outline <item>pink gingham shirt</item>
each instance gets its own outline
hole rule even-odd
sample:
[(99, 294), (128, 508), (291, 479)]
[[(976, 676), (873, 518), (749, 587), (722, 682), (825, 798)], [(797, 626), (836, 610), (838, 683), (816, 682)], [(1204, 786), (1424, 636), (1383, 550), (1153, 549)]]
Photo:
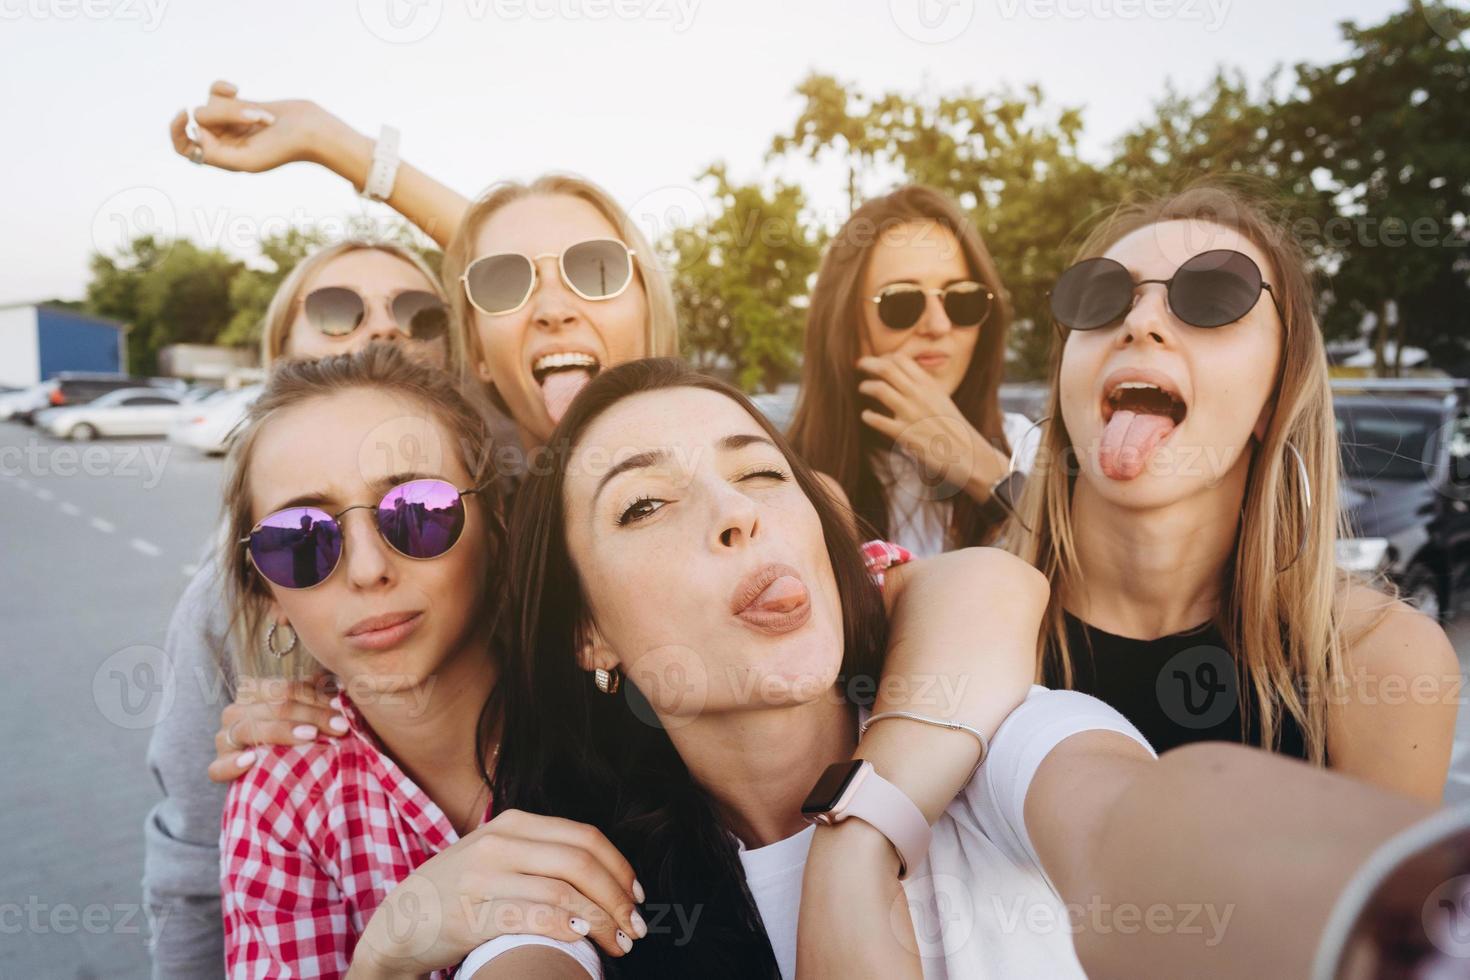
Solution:
[(299, 746), (261, 746), (257, 763), (230, 787), (223, 816), (221, 837), (222, 897), (227, 969), (231, 978), (341, 977), (347, 971), (357, 941), (379, 903), (412, 870), (460, 838), (443, 812), (385, 751), (344, 693), (341, 702), (350, 726), (346, 734)]
[[(341, 704), (350, 726), (347, 734), (299, 746), (261, 746), (257, 763), (230, 787), (222, 820), (222, 896), (227, 970), (232, 979), (338, 977), (346, 973), (359, 936), (381, 900), (416, 867), (460, 839), (444, 813), (390, 758), (344, 693)], [(866, 568), (881, 586), (887, 568), (913, 558), (906, 549), (885, 541), (870, 541), (861, 547)], [(493, 806), (487, 806), (484, 821), (493, 816)]]

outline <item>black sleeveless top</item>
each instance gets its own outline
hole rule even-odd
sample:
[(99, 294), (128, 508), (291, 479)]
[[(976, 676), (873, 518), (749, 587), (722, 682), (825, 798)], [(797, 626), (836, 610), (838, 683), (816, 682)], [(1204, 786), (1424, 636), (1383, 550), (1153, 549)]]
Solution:
[[(1158, 753), (1192, 742), (1225, 741), (1260, 747), (1260, 708), (1252, 686), (1241, 683), (1235, 661), (1219, 628), (1212, 622), (1187, 631), (1152, 640), (1140, 640), (1117, 636), (1090, 626), (1068, 613), (1064, 619), (1074, 667), (1072, 689), (1094, 696), (1115, 708), (1137, 727)], [(1281, 712), (1274, 751), (1294, 758), (1307, 759), (1306, 739), (1294, 716)], [(1057, 657), (1047, 656), (1044, 681), (1048, 687), (1065, 687)], [(1242, 723), (1241, 699), (1245, 699), (1249, 721)]]

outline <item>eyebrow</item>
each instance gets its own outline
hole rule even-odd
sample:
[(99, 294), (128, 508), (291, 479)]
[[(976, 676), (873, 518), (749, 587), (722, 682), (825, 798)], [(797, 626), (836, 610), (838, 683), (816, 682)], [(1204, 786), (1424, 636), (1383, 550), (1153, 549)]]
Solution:
[[(372, 480), (368, 487), (380, 497), (390, 488), (406, 482), (423, 479), (447, 479), (441, 475), (412, 471), (403, 471)], [(266, 511), (266, 515), (291, 508), (313, 506), (329, 511), (334, 499), (330, 494), (318, 491), (298, 495)]]
[[(598, 498), (604, 487), (617, 476), (630, 470), (651, 467), (667, 459), (670, 455), (667, 450), (658, 449), (632, 455), (611, 467), (601, 478), (595, 491), (592, 502), (595, 507)], [(715, 444), (721, 451), (734, 451), (753, 444), (763, 444), (779, 451), (779, 447), (767, 436), (748, 433), (738, 433), (725, 436)]]

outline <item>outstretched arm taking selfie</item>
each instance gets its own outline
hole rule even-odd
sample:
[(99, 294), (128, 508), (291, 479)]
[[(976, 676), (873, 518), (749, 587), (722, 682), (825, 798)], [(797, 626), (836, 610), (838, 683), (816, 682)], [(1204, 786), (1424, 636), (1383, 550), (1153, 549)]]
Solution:
[[(251, 101), (239, 97), (237, 86), (225, 81), (213, 83), (207, 103), (193, 110), (194, 129), (191, 134), (188, 111), (182, 110), (170, 121), (171, 140), (177, 152), (200, 163), (240, 172), (264, 172), (292, 162), (316, 163), (349, 181), (360, 192), (364, 189), (372, 164), (375, 140), (353, 129), (349, 124), (310, 100)], [(454, 233), (468, 205), (468, 199), (407, 162), (400, 162), (387, 204), (444, 248)]]

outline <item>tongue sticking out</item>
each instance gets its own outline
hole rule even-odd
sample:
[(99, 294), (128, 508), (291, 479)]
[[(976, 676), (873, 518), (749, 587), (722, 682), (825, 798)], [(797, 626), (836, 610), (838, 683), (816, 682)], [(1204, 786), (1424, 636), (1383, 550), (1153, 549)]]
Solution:
[(582, 368), (571, 368), (553, 372), (545, 377), (541, 384), (545, 406), (553, 424), (559, 423), (577, 394), (591, 379), (590, 371)]
[(1131, 480), (1139, 475), (1153, 450), (1176, 426), (1170, 417), (1154, 414), (1141, 414), (1131, 410), (1118, 409), (1111, 416), (1102, 435), (1099, 457), (1100, 466), (1105, 476), (1117, 480)]
[(747, 608), (747, 611), (782, 613), (793, 611), (809, 600), (808, 592), (801, 580), (791, 575), (783, 575), (766, 587)]

